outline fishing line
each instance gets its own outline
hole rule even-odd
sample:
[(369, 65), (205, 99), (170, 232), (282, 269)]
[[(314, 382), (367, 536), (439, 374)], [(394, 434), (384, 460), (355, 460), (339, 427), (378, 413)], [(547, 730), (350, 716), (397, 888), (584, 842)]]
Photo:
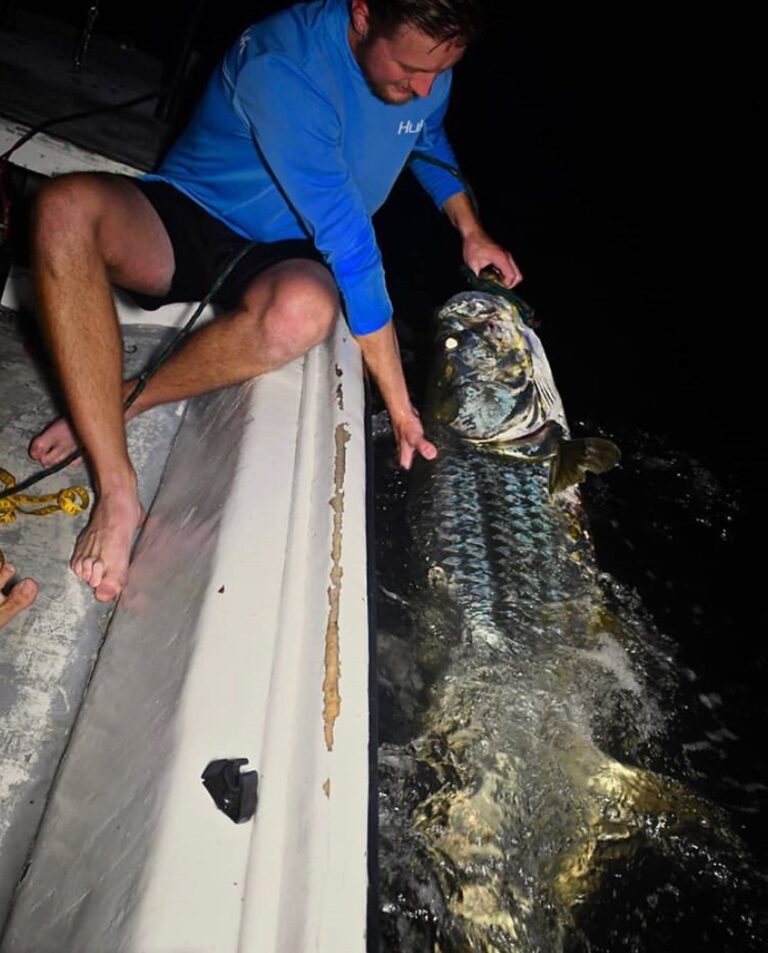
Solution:
[[(505, 286), (492, 275), (498, 271), (492, 266), (481, 270), (480, 274), (476, 274), (465, 264), (460, 269), (461, 273), (472, 289), (496, 295), (505, 299), (517, 308), (523, 321), (526, 325), (533, 326), (537, 324), (534, 309), (529, 305), (513, 291)], [(416, 150), (411, 153), (409, 163), (416, 159), (435, 166), (449, 172), (460, 182), (469, 200), (475, 215), (479, 219), (479, 206), (474, 191), (459, 169), (451, 164), (420, 151)]]
[(459, 169), (444, 161), (436, 158), (418, 150), (414, 150), (410, 155), (409, 163), (416, 159), (435, 166), (451, 173), (462, 185), (469, 199), (476, 217), (479, 219), (479, 207), (474, 191)]

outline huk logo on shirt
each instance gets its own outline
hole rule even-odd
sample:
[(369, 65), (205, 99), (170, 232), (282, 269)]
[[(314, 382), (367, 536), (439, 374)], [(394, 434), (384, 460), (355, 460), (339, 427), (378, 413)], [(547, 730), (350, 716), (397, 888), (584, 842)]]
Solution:
[(421, 119), (416, 123), (411, 120), (400, 121), (398, 128), (398, 135), (407, 134), (418, 134), (424, 126), (425, 120)]

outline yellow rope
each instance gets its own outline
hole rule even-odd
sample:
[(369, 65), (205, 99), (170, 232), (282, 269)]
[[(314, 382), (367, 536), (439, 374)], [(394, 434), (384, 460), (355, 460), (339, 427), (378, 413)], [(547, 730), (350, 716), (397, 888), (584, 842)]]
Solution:
[[(73, 517), (87, 509), (90, 501), (88, 492), (82, 485), (63, 489), (58, 492), (36, 496), (24, 494), (13, 494), (0, 500), (0, 524), (6, 524), (14, 521), (19, 513), (27, 515), (40, 516), (48, 515), (61, 511)], [(16, 485), (15, 479), (6, 469), (0, 468), (0, 482), (10, 489)], [(0, 570), (5, 562), (3, 554), (0, 549)]]

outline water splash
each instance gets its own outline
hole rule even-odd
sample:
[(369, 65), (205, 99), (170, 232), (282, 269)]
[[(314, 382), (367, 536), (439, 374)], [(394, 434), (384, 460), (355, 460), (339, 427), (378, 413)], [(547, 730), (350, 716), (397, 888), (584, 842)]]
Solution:
[[(738, 821), (711, 799), (712, 789), (695, 763), (699, 750), (681, 742), (678, 724), (694, 707), (711, 715), (705, 741), (714, 747), (729, 740), (711, 723), (723, 717), (717, 694), (696, 692), (696, 675), (676, 660), (675, 643), (660, 633), (636, 592), (605, 573), (592, 572), (590, 596), (540, 612), (533, 605), (495, 604), (492, 621), (519, 635), (501, 645), (467, 639), (467, 621), (451, 604), (449, 582), (419, 565), (419, 543), (404, 557), (407, 487), (403, 475), (379, 466), (382, 483), (377, 492), (381, 625), (379, 654), (381, 711), (380, 798), (383, 951), (432, 951), (654, 951), (671, 941), (701, 950), (755, 950), (764, 948), (765, 880), (740, 837)], [(735, 511), (702, 465), (690, 495), (675, 501), (684, 461), (656, 443), (653, 467), (637, 465), (645, 480), (673, 481), (667, 504), (682, 508), (685, 519), (722, 539), (722, 517)], [(603, 490), (596, 522), (615, 519), (616, 502)], [(392, 453), (383, 433), (375, 449), (381, 459)], [(636, 467), (631, 452), (625, 470)]]

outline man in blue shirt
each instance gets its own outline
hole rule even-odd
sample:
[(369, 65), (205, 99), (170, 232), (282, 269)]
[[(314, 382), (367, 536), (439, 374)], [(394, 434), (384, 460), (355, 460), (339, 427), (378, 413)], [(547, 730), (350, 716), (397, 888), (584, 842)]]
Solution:
[[(215, 73), (191, 123), (155, 174), (138, 182), (114, 176), (76, 175), (53, 180), (41, 193), (34, 218), (35, 274), (42, 317), (67, 400), (72, 424), (60, 419), (32, 442), (30, 455), (49, 466), (74, 449), (76, 432), (92, 463), (97, 499), (89, 524), (77, 540), (71, 566), (103, 602), (114, 598), (124, 586), (133, 535), (142, 518), (135, 477), (126, 449), (122, 401), (132, 384), (121, 384), (121, 346), (109, 282), (128, 288), (145, 307), (201, 297), (233, 250), (251, 239), (260, 243), (235, 272), (220, 299), (227, 312), (199, 331), (152, 378), (127, 415), (132, 417), (152, 406), (247, 380), (300, 356), (328, 336), (341, 304), (391, 417), (401, 465), (409, 468), (416, 453), (432, 460), (437, 450), (427, 441), (405, 385), (380, 258), (371, 221), (414, 148), (455, 167), (442, 127), (453, 68), (476, 30), (479, 0), (312, 0), (276, 14), (246, 31)], [(413, 171), (462, 236), (464, 260), (475, 271), (493, 263), (510, 287), (522, 280), (513, 258), (484, 232), (458, 179), (443, 169), (417, 162)]]

